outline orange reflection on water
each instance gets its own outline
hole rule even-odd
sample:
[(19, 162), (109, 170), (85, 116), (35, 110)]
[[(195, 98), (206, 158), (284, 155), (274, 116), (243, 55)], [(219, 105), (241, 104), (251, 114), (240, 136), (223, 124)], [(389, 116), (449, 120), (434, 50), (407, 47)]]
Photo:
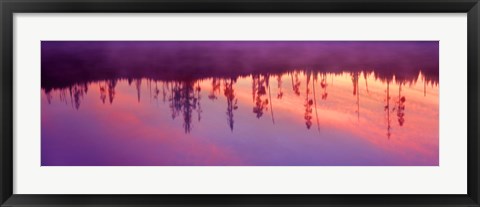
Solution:
[[(42, 137), (56, 140), (42, 140), (42, 146), (65, 157), (53, 159), (42, 165), (64, 165), (68, 161), (70, 165), (369, 165), (438, 165), (438, 147), (439, 137), (438, 82), (429, 80), (421, 74), (411, 80), (381, 79), (372, 72), (319, 73), (306, 70), (295, 70), (287, 73), (249, 75), (233, 79), (225, 78), (212, 78), (199, 80), (163, 81), (143, 78), (97, 81), (42, 93)], [(85, 156), (77, 163), (73, 163), (69, 156)], [(61, 140), (60, 134), (72, 134), (72, 139)], [(87, 150), (93, 154), (91, 160), (80, 151)], [(55, 156), (54, 152), (42, 156)]]

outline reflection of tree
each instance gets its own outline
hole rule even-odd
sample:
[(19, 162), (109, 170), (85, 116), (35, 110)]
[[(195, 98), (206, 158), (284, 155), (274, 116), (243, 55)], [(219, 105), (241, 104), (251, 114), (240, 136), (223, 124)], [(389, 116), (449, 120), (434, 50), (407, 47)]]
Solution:
[(353, 86), (353, 95), (355, 96), (357, 94), (358, 80), (358, 73), (353, 73), (351, 74)]
[(86, 94), (88, 90), (88, 88), (86, 84), (82, 85), (74, 85), (69, 87), (69, 91), (72, 105), (74, 108), (78, 110), (80, 106), (81, 100), (83, 98), (84, 94)]
[(201, 113), (202, 111), (200, 102), (201, 98), (200, 91), (201, 93), (201, 88), (199, 84), (199, 82), (197, 82), (197, 86), (195, 88), (196, 105), (197, 117), (198, 121), (202, 120), (201, 119)]
[(292, 84), (294, 92), (298, 97), (300, 94), (300, 87), (301, 83), (298, 76), (299, 74), (298, 72), (294, 72), (294, 76), (295, 78), (294, 80), (292, 75)]
[(212, 89), (209, 94), (208, 97), (210, 100), (214, 100), (217, 99), (217, 94), (220, 93), (220, 82), (217, 78), (213, 78), (212, 81)]
[(257, 76), (253, 75), (252, 76), (252, 99), (254, 103), (256, 101), (256, 97), (258, 89), (258, 74)]
[(313, 101), (310, 97), (309, 99), (310, 91), (310, 87), (309, 89), (310, 83), (311, 74), (312, 73), (308, 72), (306, 78), (307, 78), (306, 83), (306, 98), (304, 103), (305, 109), (304, 117), (307, 128), (309, 130), (312, 124), (311, 118), (312, 120), (312, 109)]
[[(401, 94), (402, 90), (402, 85), (404, 84), (401, 80), (399, 83), (399, 87), (398, 98), (395, 102), (395, 106), (391, 109), (391, 112), (395, 112), (396, 109), (396, 113), (399, 126), (403, 126), (403, 125), (405, 121), (405, 112), (404, 114), (406, 98)], [(391, 82), (387, 81), (387, 91), (386, 89), (387, 96), (385, 100), (386, 100), (386, 105), (384, 109), (387, 113), (387, 135), (389, 139), (391, 135), (390, 129), (391, 130), (390, 110), (390, 105), (389, 101), (391, 98), (390, 99), (389, 88), (390, 83)]]
[(152, 85), (151, 81), (152, 83), (151, 79), (147, 79), (147, 86), (149, 90), (149, 99), (151, 103), (152, 93)]
[(363, 73), (365, 82), (366, 88), (367, 93), (369, 93), (368, 85), (367, 76), (368, 75), (367, 72), (364, 71)]
[(352, 78), (353, 88), (353, 95), (356, 96), (357, 100), (356, 101), (357, 108), (355, 112), (357, 113), (357, 120), (359, 120), (360, 115), (359, 106), (359, 102), (360, 102), (359, 98), (360, 94), (359, 89), (359, 73), (357, 72), (351, 74)]
[(84, 83), (83, 86), (85, 94), (87, 94), (88, 90), (88, 84), (86, 83)]
[(51, 90), (44, 90), (45, 95), (47, 99), (48, 104), (51, 104), (52, 98), (53, 98), (51, 92)]
[(224, 84), (224, 94), (227, 100), (227, 113), (226, 111), (227, 117), (228, 125), (231, 130), (232, 131), (233, 131), (234, 123), (234, 116), (233, 111), (237, 109), (238, 108), (237, 104), (237, 100), (238, 100), (235, 96), (235, 92), (233, 86), (233, 84), (237, 81), (234, 79), (229, 79), (231, 80), (226, 80)]
[(157, 104), (158, 107), (158, 102), (160, 90), (159, 90), (157, 81), (155, 79), (154, 84), (155, 82), (154, 96), (153, 96)]
[(110, 80), (108, 81), (103, 83), (99, 83), (100, 95), (100, 99), (104, 105), (108, 94), (110, 105), (111, 103), (112, 105), (115, 94), (115, 89), (117, 82), (116, 80)]
[(183, 81), (181, 82), (175, 82), (171, 84), (171, 94), (169, 99), (170, 103), (169, 105), (171, 109), (172, 113), (172, 118), (174, 119), (181, 114), (183, 118), (183, 124), (185, 133), (189, 133), (191, 129), (192, 117), (193, 110), (197, 110), (198, 116), (200, 120), (201, 109), (199, 104), (200, 92), (200, 88), (198, 84), (194, 89), (194, 81)]
[(327, 90), (327, 86), (328, 86), (326, 78), (326, 74), (324, 72), (321, 76), (321, 80), (320, 85), (323, 91), (321, 97), (322, 100), (326, 100), (328, 95)]
[(164, 82), (162, 84), (162, 100), (164, 104), (166, 101), (167, 92), (169, 89), (169, 85)]
[(107, 95), (107, 91), (106, 87), (107, 87), (104, 83), (104, 85), (99, 84), (100, 94), (100, 98), (103, 104), (105, 104), (105, 102)]
[(391, 127), (390, 122), (391, 124), (390, 117), (390, 104), (389, 99), (390, 101), (389, 88), (389, 81), (387, 81), (386, 97), (385, 99), (386, 105), (384, 107), (384, 111), (388, 112), (387, 113), (387, 136), (389, 140), (391, 135), (390, 129), (391, 131)]
[(137, 98), (138, 102), (140, 102), (141, 88), (142, 81), (141, 79), (137, 79), (135, 80), (135, 84), (137, 91)]
[(426, 79), (424, 75), (423, 77), (424, 91), (424, 97), (426, 97)]
[(109, 80), (108, 82), (107, 80), (108, 94), (110, 104), (112, 104), (115, 96), (115, 89), (117, 82), (117, 80)]
[(178, 116), (178, 112), (179, 112), (181, 108), (181, 105), (180, 98), (181, 100), (180, 93), (181, 95), (180, 91), (177, 86), (179, 84), (175, 83), (169, 83), (171, 92), (169, 98), (169, 106), (171, 110), (171, 115), (172, 119), (174, 119)]
[(397, 111), (398, 122), (400, 126), (404, 126), (403, 125), (405, 121), (404, 117), (405, 103), (406, 99), (404, 95), (403, 97), (401, 94), (402, 89), (402, 85), (400, 82), (399, 87), (399, 93), (397, 103), (398, 104)]
[(278, 90), (277, 99), (282, 99), (283, 95), (282, 86), (282, 75), (280, 74), (278, 75), (277, 76), (277, 84)]
[(314, 99), (315, 111), (316, 116), (317, 128), (320, 133), (319, 117), (318, 119), (317, 103), (316, 92), (315, 87), (317, 79), (317, 75), (315, 75), (314, 78), (314, 80), (312, 84), (314, 98), (313, 101)]
[(262, 96), (266, 95), (266, 84), (268, 77), (266, 76), (257, 75), (253, 75), (252, 77), (252, 81), (253, 97), (255, 105), (253, 109), (253, 111), (256, 115), (257, 118), (259, 118), (263, 115), (264, 111), (264, 110), (268, 110), (268, 105), (269, 101), (267, 97), (264, 100)]
[(270, 83), (269, 79), (270, 81), (270, 77), (268, 74), (266, 82), (268, 90), (270, 103), (270, 109), (272, 121), (273, 125), (275, 123), (274, 119), (273, 106), (273, 101), (271, 97)]
[[(273, 103), (271, 91), (270, 77), (276, 79), (277, 92), (273, 91), (273, 99), (285, 103), (284, 107), (291, 103), (303, 102), (304, 112), (303, 119), (308, 130), (312, 127), (313, 108), (314, 106), (318, 129), (320, 129), (318, 113), (322, 111), (317, 109), (317, 101), (328, 99), (327, 87), (332, 88), (335, 74), (307, 70), (283, 73), (291, 76), (293, 93), (297, 96), (284, 96), (282, 89), (283, 83), (281, 74), (257, 74), (251, 75), (252, 80), (253, 112), (257, 118), (262, 117), (266, 111), (270, 110), (273, 124), (275, 123), (273, 112)], [(200, 80), (179, 80), (175, 81), (165, 80), (146, 79), (148, 87), (153, 91), (153, 97), (158, 101), (162, 93), (164, 101), (171, 110), (172, 120), (181, 117), (185, 133), (190, 133), (192, 126), (192, 114), (196, 114), (200, 122), (202, 112)], [(383, 78), (373, 73), (372, 77), (386, 85), (384, 104), (384, 110), (386, 118), (387, 136), (391, 138), (391, 120), (390, 113), (395, 113), (399, 126), (403, 126), (405, 122), (405, 105), (406, 99), (402, 92), (402, 88), (407, 82), (402, 79), (392, 78)], [(239, 107), (237, 103), (242, 86), (240, 81), (236, 92), (234, 88), (237, 83), (237, 78), (222, 79), (215, 78), (211, 79), (211, 91), (208, 91), (208, 98), (213, 100), (218, 98), (223, 87), (223, 94), (226, 99), (227, 105), (226, 113), (228, 126), (233, 132), (234, 122), (234, 111)], [(83, 99), (88, 90), (88, 83), (73, 84), (60, 89), (43, 89), (48, 103), (52, 102), (52, 97), (59, 93), (60, 101), (78, 110)], [(107, 98), (112, 105), (116, 94), (115, 90), (118, 80), (127, 81), (136, 89), (138, 102), (140, 102), (142, 78), (128, 78), (124, 79), (103, 80), (92, 84), (98, 84), (100, 91), (100, 99), (103, 104)], [(360, 96), (359, 79), (364, 78), (366, 88), (368, 93), (367, 72), (358, 72), (342, 73), (341, 77), (350, 76), (353, 86), (353, 94), (356, 99), (356, 110), (358, 121), (360, 116)], [(399, 83), (398, 100), (395, 94), (393, 105), (389, 102), (391, 98), (389, 91), (390, 85), (394, 79)], [(300, 84), (304, 74), (306, 79), (306, 86), (305, 97), (300, 96)], [(417, 77), (419, 86), (423, 80), (425, 96), (427, 82), (426, 78), (421, 74)], [(328, 75), (332, 76), (332, 83), (327, 84)], [(153, 87), (151, 81), (156, 82)], [(318, 91), (321, 96), (316, 96)]]
[(65, 103), (65, 105), (68, 105), (68, 103), (66, 91), (65, 89), (61, 89), (59, 92), (59, 98), (61, 102)]

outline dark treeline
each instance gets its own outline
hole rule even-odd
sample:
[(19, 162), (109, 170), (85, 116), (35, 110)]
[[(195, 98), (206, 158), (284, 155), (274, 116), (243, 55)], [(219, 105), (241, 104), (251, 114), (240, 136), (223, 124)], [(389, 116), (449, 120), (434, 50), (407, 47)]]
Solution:
[(357, 72), (374, 73), (377, 78), (386, 81), (394, 79), (405, 82), (414, 81), (420, 73), (424, 74), (428, 81), (438, 83), (439, 62), (438, 57), (438, 42), (403, 41), (354, 42), (288, 41), (277, 42), (273, 41), (235, 41), (231, 42), (191, 41), (178, 42), (172, 41), (164, 42), (160, 41), (146, 42), (134, 41), (130, 42), (82, 41), (43, 41), (41, 49), (41, 80), (42, 88), (46, 91), (57, 88), (63, 88), (78, 84), (105, 80), (146, 78), (161, 81), (181, 81), (188, 80), (192, 81), (209, 78), (235, 79), (239, 77), (265, 75), (276, 75), (295, 70), (311, 71), (315, 73), (353, 73)]

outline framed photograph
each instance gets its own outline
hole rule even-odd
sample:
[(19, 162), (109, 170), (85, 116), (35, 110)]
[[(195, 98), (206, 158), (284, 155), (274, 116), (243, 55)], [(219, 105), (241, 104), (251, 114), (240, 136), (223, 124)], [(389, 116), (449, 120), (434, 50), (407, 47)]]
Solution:
[(260, 0), (256, 1), (178, 0), (107, 0), (73, 1), (55, 0), (17, 1), (1, 0), (1, 113), (0, 206), (361, 206), (480, 206), (479, 195), (479, 25), (479, 0), (441, 0), (393, 1), (351, 0), (327, 1)]

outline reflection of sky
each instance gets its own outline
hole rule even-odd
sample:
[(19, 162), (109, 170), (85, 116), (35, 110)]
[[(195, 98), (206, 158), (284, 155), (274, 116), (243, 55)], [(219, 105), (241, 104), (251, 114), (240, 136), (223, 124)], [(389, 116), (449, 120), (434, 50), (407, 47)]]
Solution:
[[(280, 85), (276, 74), (269, 77), (266, 92), (261, 98), (268, 101), (261, 117), (257, 118), (253, 111), (255, 105), (252, 92), (252, 76), (240, 77), (232, 84), (237, 108), (233, 112), (233, 131), (229, 125), (227, 111), (226, 80), (221, 79), (220, 90), (216, 92), (217, 99), (208, 99), (212, 89), (212, 79), (204, 79), (194, 83), (192, 88), (199, 87), (200, 106), (192, 110), (190, 131), (186, 134), (182, 112), (173, 119), (169, 99), (172, 90), (171, 83), (141, 79), (139, 102), (135, 79), (130, 86), (127, 80), (119, 80), (116, 85), (113, 103), (102, 102), (100, 87), (105, 86), (105, 81), (87, 83), (88, 91), (81, 97), (78, 110), (72, 102), (69, 89), (58, 89), (42, 94), (42, 165), (78, 165), (121, 165), (147, 166), (152, 165), (198, 165), (299, 166), (400, 165), (438, 165), (438, 145), (439, 141), (438, 114), (438, 84), (424, 83), (422, 74), (413, 82), (401, 83), (401, 92), (398, 81), (393, 80), (388, 83), (375, 78), (373, 74), (355, 76), (348, 73), (311, 75), (307, 90), (307, 76), (304, 72), (282, 73)], [(405, 97), (404, 123), (401, 127), (398, 120), (398, 99)], [(298, 78), (300, 95), (294, 93), (292, 80), (296, 73)], [(166, 88), (166, 101), (162, 100), (163, 87), (170, 84), (170, 88)], [(306, 115), (311, 115), (311, 127), (307, 128)], [(311, 113), (305, 113), (311, 99)], [(154, 96), (156, 85), (159, 89), (159, 97)], [(359, 91), (354, 95), (353, 90), (356, 83)], [(279, 84), (283, 93), (281, 99), (277, 96), (280, 92)], [(321, 87), (322, 78), (327, 87)], [(390, 97), (387, 109), (387, 91)], [(327, 92), (326, 100), (321, 98)]]

